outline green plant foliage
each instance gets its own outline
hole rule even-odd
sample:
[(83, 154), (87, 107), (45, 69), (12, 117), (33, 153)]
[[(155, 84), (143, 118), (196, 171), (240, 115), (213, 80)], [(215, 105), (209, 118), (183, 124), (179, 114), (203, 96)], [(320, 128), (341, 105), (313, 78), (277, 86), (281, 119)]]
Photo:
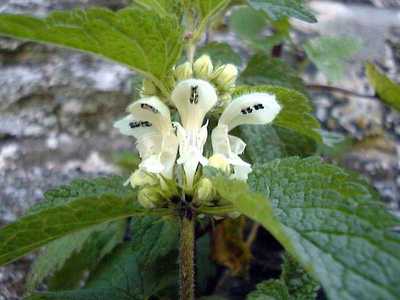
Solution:
[(347, 37), (337, 37), (321, 36), (307, 41), (304, 45), (304, 50), (311, 61), (317, 66), (319, 70), (325, 74), (330, 81), (335, 81), (339, 80), (343, 77), (345, 64), (347, 60), (360, 50), (362, 45), (360, 41), (356, 39)]
[(240, 127), (241, 135), (246, 142), (246, 154), (250, 159), (251, 162), (261, 164), (278, 158), (282, 158), (290, 156), (298, 156), (305, 157), (315, 154), (317, 148), (317, 144), (314, 140), (291, 129), (281, 127), (273, 125), (262, 126), (246, 125)]
[(302, 300), (309, 300), (316, 299), (317, 293), (319, 286), (317, 282), (307, 273), (295, 259), (288, 255), (285, 255), (282, 273), (280, 279), (284, 282), (289, 294), (291, 297), (291, 299)]
[(160, 17), (156, 11), (128, 8), (115, 12), (102, 8), (93, 8), (85, 11), (79, 10), (64, 12), (55, 12), (45, 19), (41, 19), (28, 16), (4, 14), (0, 16), (0, 35), (9, 36), (39, 42), (50, 43), (96, 54), (125, 65), (153, 80), (165, 92), (163, 81), (180, 56), (182, 48), (183, 32), (176, 18), (169, 16)]
[[(123, 184), (124, 179), (119, 177), (110, 177), (109, 180), (103, 179), (101, 180), (106, 183), (106, 187), (100, 184), (95, 185), (89, 180), (74, 181), (73, 188), (62, 187), (51, 192), (51, 197), (46, 206), (21, 218), (16, 222), (6, 226), (0, 230), (0, 265), (5, 264), (14, 260), (37, 248), (66, 235), (73, 233), (91, 226), (104, 223), (134, 215), (140, 215), (151, 213), (161, 213), (157, 210), (147, 211), (135, 202), (136, 196), (136, 191), (129, 187), (124, 187)], [(119, 185), (119, 192), (116, 194), (114, 189)], [(87, 189), (91, 190), (86, 196), (84, 192)], [(107, 189), (107, 184), (114, 188)]]
[(306, 95), (308, 95), (302, 80), (290, 66), (280, 59), (272, 58), (270, 56), (262, 54), (255, 54), (249, 61), (247, 66), (240, 75), (239, 80), (240, 83), (248, 85), (274, 85), (294, 89)]
[(80, 251), (91, 235), (92, 233), (103, 229), (104, 225), (100, 224), (63, 237), (48, 244), (45, 250), (34, 262), (27, 280), (27, 290), (31, 291), (50, 274), (60, 269), (73, 254)]
[(133, 4), (147, 9), (156, 11), (159, 15), (163, 17), (168, 16), (176, 16), (181, 17), (183, 12), (182, 11), (182, 6), (175, 0), (133, 0)]
[(103, 300), (136, 299), (147, 299), (152, 296), (170, 295), (172, 288), (172, 293), (176, 293), (178, 289), (176, 285), (178, 276), (177, 253), (179, 234), (178, 222), (174, 219), (166, 218), (145, 217), (141, 218), (134, 218), (132, 223), (133, 237), (132, 241), (125, 243), (117, 248), (110, 256), (106, 257), (91, 275), (84, 289), (39, 293), (34, 296), (40, 299), (73, 300)]
[(232, 202), (236, 210), (259, 222), (275, 236), (291, 255), (301, 262), (302, 266), (319, 281), (330, 299), (398, 299), (400, 286), (396, 284), (400, 268), (400, 238), (393, 228), (399, 224), (399, 220), (386, 211), (377, 198), (376, 193), (371, 190), (363, 179), (356, 177), (333, 165), (322, 163), (319, 158), (311, 158), (301, 159), (294, 157), (275, 161), (256, 167), (249, 178), (249, 184), (256, 193), (251, 193), (245, 183), (221, 177), (212, 178), (216, 188), (222, 198)]
[(200, 238), (196, 240), (196, 279), (197, 287), (199, 291), (206, 291), (207, 287), (208, 280), (216, 275), (217, 272), (215, 264), (211, 259), (211, 242), (210, 235), (207, 234)]
[[(253, 49), (264, 52), (269, 51), (274, 46), (284, 41), (288, 36), (289, 23), (286, 18), (275, 22), (269, 19), (267, 15), (264, 12), (255, 10), (250, 7), (240, 7), (232, 12), (229, 21), (230, 28)], [(272, 29), (270, 35), (266, 35), (265, 33), (267, 29)]]
[(191, 11), (195, 10), (197, 17), (197, 24), (196, 28), (193, 28), (194, 32), (194, 40), (198, 41), (205, 30), (208, 24), (224, 10), (229, 4), (231, 0), (182, 0), (183, 3), (187, 11)]
[(27, 282), (27, 290), (32, 291), (43, 279), (52, 274), (48, 283), (49, 289), (64, 289), (77, 287), (86, 271), (91, 270), (103, 257), (114, 249), (122, 241), (126, 226), (126, 220), (97, 225), (69, 235), (48, 244), (45, 250), (35, 261), (31, 269)]
[(237, 65), (241, 65), (241, 59), (240, 55), (233, 50), (229, 44), (216, 42), (211, 42), (198, 49), (196, 52), (196, 57), (200, 57), (201, 55), (206, 54), (210, 56), (214, 64), (219, 65), (231, 63)]
[(286, 88), (274, 86), (258, 86), (254, 87), (239, 87), (234, 91), (234, 96), (238, 96), (244, 94), (258, 92), (264, 92), (274, 94), (282, 107), (282, 110), (274, 121), (273, 125), (291, 130), (318, 142), (322, 141), (319, 131), (319, 122), (311, 115), (311, 106), (307, 98), (301, 93)]
[(129, 195), (135, 196), (129, 188), (125, 187), (121, 188), (121, 186), (124, 182), (122, 177), (118, 176), (109, 176), (107, 177), (100, 177), (88, 180), (82, 179), (76, 179), (67, 185), (61, 186), (51, 189), (44, 193), (44, 199), (30, 208), (27, 215), (36, 214), (42, 211), (56, 206), (69, 204), (68, 203), (80, 198), (91, 197), (100, 197), (104, 195), (115, 195), (122, 198), (126, 197)]
[(400, 111), (400, 85), (391, 80), (387, 76), (380, 72), (378, 70), (373, 64), (367, 62), (366, 67), (366, 73), (369, 81), (375, 90), (375, 91), (378, 96), (384, 103), (397, 110)]
[(249, 0), (249, 5), (256, 9), (259, 9), (267, 12), (270, 17), (276, 20), (285, 17), (292, 17), (306, 22), (313, 23), (317, 22), (317, 20), (313, 14), (311, 13), (309, 9), (305, 7), (303, 0)]
[(263, 300), (267, 299), (274, 300), (312, 300), (316, 299), (317, 293), (319, 286), (318, 284), (294, 259), (285, 254), (282, 273), (280, 279), (268, 280), (257, 285), (257, 289), (247, 296), (247, 300)]
[(257, 284), (257, 289), (249, 294), (246, 298), (248, 300), (288, 300), (293, 298), (290, 298), (288, 290), (285, 284), (280, 280), (269, 280), (264, 282)]
[(197, 8), (200, 13), (202, 19), (202, 23), (206, 23), (210, 21), (210, 19), (211, 19), (217, 15), (225, 8), (226, 8), (230, 1), (231, 0), (188, 0), (192, 2), (195, 8)]

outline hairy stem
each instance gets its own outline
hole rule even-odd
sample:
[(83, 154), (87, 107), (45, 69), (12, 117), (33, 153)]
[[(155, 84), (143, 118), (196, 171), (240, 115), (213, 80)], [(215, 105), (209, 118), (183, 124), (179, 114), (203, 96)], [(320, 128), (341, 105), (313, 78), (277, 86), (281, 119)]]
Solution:
[(195, 262), (194, 254), (195, 252), (195, 216), (193, 211), (191, 207), (185, 207), (182, 213), (181, 218), (181, 226), (180, 249), (180, 296), (181, 300), (194, 300), (195, 298), (194, 266)]

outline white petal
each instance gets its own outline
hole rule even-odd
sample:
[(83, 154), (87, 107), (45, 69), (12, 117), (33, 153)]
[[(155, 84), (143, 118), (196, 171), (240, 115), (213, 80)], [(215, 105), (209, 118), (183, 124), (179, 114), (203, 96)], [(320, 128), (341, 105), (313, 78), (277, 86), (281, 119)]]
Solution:
[(147, 172), (156, 173), (161, 173), (164, 177), (169, 178), (173, 178), (173, 170), (175, 163), (178, 150), (178, 140), (174, 133), (170, 133), (162, 137), (162, 142), (155, 144), (149, 139), (145, 139), (139, 143), (138, 142), (137, 148), (139, 149), (139, 153), (141, 153), (141, 148), (146, 146), (150, 147), (154, 146), (154, 148), (149, 148), (145, 151), (146, 155), (142, 156), (142, 163), (138, 166)]
[(155, 154), (160, 153), (162, 146), (162, 136), (159, 132), (155, 132), (153, 133), (147, 134), (138, 138), (137, 139), (136, 143), (136, 147), (139, 152), (141, 158), (144, 159), (148, 158), (150, 156)]
[(232, 152), (238, 155), (242, 154), (244, 152), (246, 145), (246, 143), (241, 139), (237, 137), (230, 135), (229, 136), (228, 135), (230, 147)]
[(142, 136), (149, 134), (156, 133), (158, 130), (155, 128), (149, 123), (145, 121), (141, 121), (135, 120), (135, 118), (131, 115), (129, 115), (124, 118), (114, 123), (114, 127), (118, 129), (120, 133), (125, 135), (134, 136), (135, 138), (139, 138)]
[(177, 162), (183, 165), (186, 177), (187, 184), (190, 189), (193, 184), (195, 174), (199, 163), (203, 165), (207, 165), (207, 159), (203, 155), (203, 150), (207, 137), (207, 124), (201, 128), (195, 129), (191, 129), (187, 130), (180, 125), (181, 124), (176, 124), (178, 140), (179, 140), (179, 152), (180, 156)]
[(211, 136), (212, 146), (214, 154), (218, 153), (219, 154), (226, 156), (224, 157), (229, 157), (231, 152), (230, 146), (229, 143), (228, 130), (228, 126), (224, 125), (219, 125), (212, 130)]
[(219, 123), (221, 125), (228, 125), (228, 132), (240, 124), (265, 124), (271, 122), (277, 115), (280, 111), (281, 107), (276, 100), (275, 95), (264, 93), (254, 93), (241, 96), (238, 98), (233, 100), (224, 111), (220, 118)]
[(160, 161), (164, 168), (162, 172), (163, 175), (167, 178), (172, 178), (173, 176), (173, 169), (175, 165), (178, 149), (178, 140), (175, 134), (174, 133), (170, 133), (170, 134), (165, 135), (163, 139), (162, 150), (160, 154)]
[(152, 155), (145, 159), (140, 163), (139, 168), (151, 173), (161, 173), (164, 169), (164, 167), (161, 162), (160, 159), (159, 155), (155, 154), (156, 155)]
[(228, 134), (228, 125), (218, 125), (212, 132), (212, 143), (214, 156), (219, 155), (223, 156), (229, 164), (233, 166), (234, 174), (232, 174), (232, 178), (243, 180), (247, 180), (247, 176), (251, 171), (251, 165), (240, 158), (239, 155), (242, 154), (245, 148), (246, 144), (239, 138)]
[(135, 120), (148, 122), (158, 129), (161, 133), (162, 132), (170, 130), (171, 126), (170, 112), (167, 106), (157, 97), (153, 96), (154, 97), (143, 98), (135, 102), (128, 107), (128, 110), (131, 114)]
[(201, 127), (205, 116), (217, 102), (217, 95), (213, 86), (206, 81), (198, 79), (190, 79), (188, 80), (182, 81), (176, 86), (171, 95), (171, 99), (179, 111), (183, 127), (187, 129), (195, 128), (199, 128)]

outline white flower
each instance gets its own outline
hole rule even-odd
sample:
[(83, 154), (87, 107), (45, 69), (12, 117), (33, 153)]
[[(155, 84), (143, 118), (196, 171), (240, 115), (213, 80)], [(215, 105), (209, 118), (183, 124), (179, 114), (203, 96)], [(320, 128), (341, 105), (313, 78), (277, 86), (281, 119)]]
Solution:
[(240, 138), (230, 135), (229, 132), (236, 127), (243, 124), (266, 124), (272, 122), (280, 111), (281, 107), (276, 100), (274, 95), (263, 93), (254, 93), (241, 96), (230, 103), (226, 108), (219, 119), (218, 126), (213, 129), (211, 138), (214, 155), (218, 154), (223, 156), (226, 160), (226, 162), (232, 165), (234, 170), (233, 178), (243, 180), (247, 180), (248, 175), (251, 171), (251, 165), (243, 160), (239, 157), (244, 151), (246, 144)]
[(186, 177), (186, 183), (190, 189), (193, 185), (194, 178), (199, 162), (203, 165), (207, 165), (207, 160), (203, 155), (203, 148), (207, 138), (207, 123), (202, 127), (206, 113), (210, 111), (217, 101), (217, 95), (215, 90), (211, 84), (206, 81), (198, 79), (188, 79), (190, 80), (181, 81), (172, 92), (171, 99), (175, 105), (180, 115), (182, 125), (177, 123), (176, 124), (178, 140), (179, 140), (179, 152), (180, 156), (177, 163), (183, 164)]
[(118, 128), (121, 133), (127, 135), (134, 136), (136, 139), (137, 148), (142, 159), (139, 168), (145, 171), (153, 173), (159, 173), (168, 178), (172, 178), (173, 174), (173, 168), (175, 163), (178, 147), (178, 141), (171, 123), (170, 112), (167, 106), (160, 101), (158, 97), (149, 97), (138, 100), (128, 107), (129, 115), (115, 123), (114, 127)]

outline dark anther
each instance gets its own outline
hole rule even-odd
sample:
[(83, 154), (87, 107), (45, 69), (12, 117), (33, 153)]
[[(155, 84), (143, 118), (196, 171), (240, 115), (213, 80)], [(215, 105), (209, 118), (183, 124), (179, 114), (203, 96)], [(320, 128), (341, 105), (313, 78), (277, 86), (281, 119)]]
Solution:
[(129, 125), (131, 129), (133, 129), (141, 126), (140, 122), (134, 121), (136, 122), (130, 122)]
[(154, 107), (150, 105), (145, 103), (141, 103), (141, 108), (144, 109), (152, 111), (154, 113), (158, 113), (158, 110), (154, 108)]
[(191, 86), (191, 93), (190, 98), (189, 100), (191, 104), (197, 104), (198, 102), (199, 97), (198, 90), (198, 86)]
[(135, 122), (130, 122), (129, 125), (131, 129), (134, 129), (140, 127), (150, 127), (153, 125), (148, 121), (133, 121)]
[(253, 109), (250, 107), (249, 107), (246, 109), (247, 113), (252, 113)]
[(264, 108), (263, 104), (257, 104), (253, 106), (255, 110), (264, 109)]
[(246, 115), (247, 113), (245, 109), (242, 109), (241, 112), (243, 115)]

